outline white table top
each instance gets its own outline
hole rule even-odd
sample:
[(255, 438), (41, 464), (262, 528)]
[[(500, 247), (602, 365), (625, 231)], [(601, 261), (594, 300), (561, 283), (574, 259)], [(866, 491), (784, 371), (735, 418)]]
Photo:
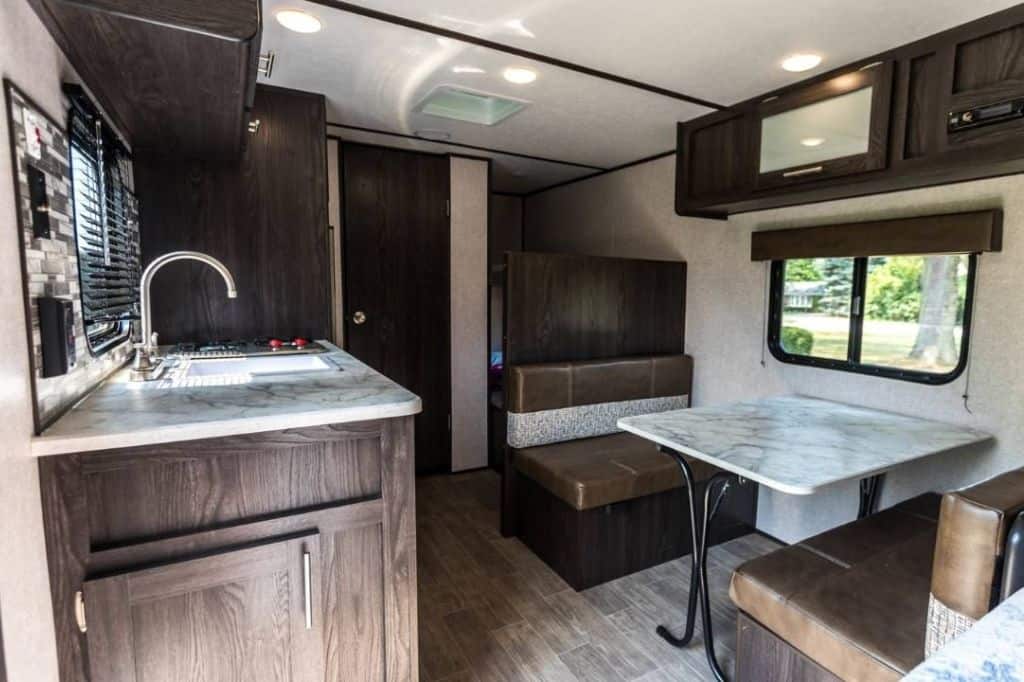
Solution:
[(911, 671), (903, 682), (916, 682), (1004, 680), (1019, 680), (1024, 678), (1024, 589), (1014, 594), (984, 617), (969, 630), (942, 648)]
[(811, 494), (826, 486), (848, 480), (869, 477), (910, 461), (991, 439), (991, 435), (969, 428), (824, 400), (797, 396), (782, 396), (753, 401), (673, 411), (620, 419), (617, 425), (624, 430), (784, 493), (800, 495)]

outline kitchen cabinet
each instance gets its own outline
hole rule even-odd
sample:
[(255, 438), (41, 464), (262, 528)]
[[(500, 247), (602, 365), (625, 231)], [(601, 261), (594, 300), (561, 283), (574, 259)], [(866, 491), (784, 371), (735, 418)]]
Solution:
[(417, 680), (415, 531), (412, 416), (394, 418), (45, 457), (40, 460), (43, 512), (62, 682), (193, 679), (212, 682), (227, 679), (343, 682)]
[(188, 158), (236, 159), (244, 149), (249, 110), (252, 106), (259, 59), (261, 25), (259, 0), (163, 0), (156, 2), (132, 0), (28, 0), (114, 125), (127, 137), (134, 151)]
[(317, 534), (151, 567), (84, 582), (84, 598), (90, 609), (88, 643), (91, 679), (113, 682), (173, 682), (196, 678), (212, 680), (243, 679), (252, 682), (319, 682), (323, 677), (321, 588), (317, 581), (321, 559)]
[(1024, 4), (738, 104), (678, 126), (676, 188), (676, 211), (681, 215), (722, 218), (735, 213), (894, 191), (1024, 172)]
[(885, 166), (889, 127), (892, 63), (882, 62), (764, 101), (757, 106), (756, 125), (756, 185), (758, 189), (784, 186), (831, 177), (837, 177), (879, 169)]

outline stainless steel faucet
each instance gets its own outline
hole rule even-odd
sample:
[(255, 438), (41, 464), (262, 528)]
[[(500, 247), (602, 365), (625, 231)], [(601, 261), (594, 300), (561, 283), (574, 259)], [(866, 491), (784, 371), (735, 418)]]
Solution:
[(221, 261), (203, 253), (191, 251), (176, 251), (160, 256), (150, 263), (142, 273), (140, 284), (141, 330), (140, 339), (135, 345), (136, 353), (131, 374), (132, 381), (143, 381), (155, 378), (158, 365), (153, 362), (157, 346), (157, 334), (152, 330), (150, 285), (157, 271), (168, 263), (181, 260), (194, 260), (208, 264), (221, 275), (227, 285), (227, 298), (232, 299), (238, 297), (234, 280), (229, 270)]

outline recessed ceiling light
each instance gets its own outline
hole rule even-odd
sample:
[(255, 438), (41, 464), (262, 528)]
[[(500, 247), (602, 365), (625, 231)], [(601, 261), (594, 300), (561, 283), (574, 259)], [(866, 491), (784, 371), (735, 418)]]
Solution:
[(483, 69), (478, 67), (465, 65), (457, 65), (452, 68), (452, 72), (461, 74), (465, 73), (474, 74), (481, 74), (487, 72)]
[(800, 144), (806, 147), (817, 147), (821, 145), (826, 141), (825, 138), (817, 137), (808, 137), (800, 140)]
[(508, 67), (503, 72), (503, 77), (509, 82), (517, 84), (527, 84), (533, 82), (537, 77), (537, 73), (531, 69), (519, 67)]
[(790, 72), (803, 72), (814, 68), (820, 64), (822, 60), (821, 55), (806, 53), (808, 54), (794, 54), (784, 59), (781, 63), (783, 69)]
[(275, 16), (281, 25), (290, 30), (301, 33), (314, 33), (320, 31), (322, 27), (320, 20), (314, 16), (301, 10), (287, 9), (283, 9), (276, 12)]

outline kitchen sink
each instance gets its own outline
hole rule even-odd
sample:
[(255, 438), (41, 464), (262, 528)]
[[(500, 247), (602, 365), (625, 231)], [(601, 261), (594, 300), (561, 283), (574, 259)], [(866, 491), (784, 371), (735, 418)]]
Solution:
[(285, 355), (280, 357), (264, 356), (194, 360), (189, 363), (182, 378), (206, 377), (211, 376), (266, 375), (340, 371), (340, 368), (316, 355)]

